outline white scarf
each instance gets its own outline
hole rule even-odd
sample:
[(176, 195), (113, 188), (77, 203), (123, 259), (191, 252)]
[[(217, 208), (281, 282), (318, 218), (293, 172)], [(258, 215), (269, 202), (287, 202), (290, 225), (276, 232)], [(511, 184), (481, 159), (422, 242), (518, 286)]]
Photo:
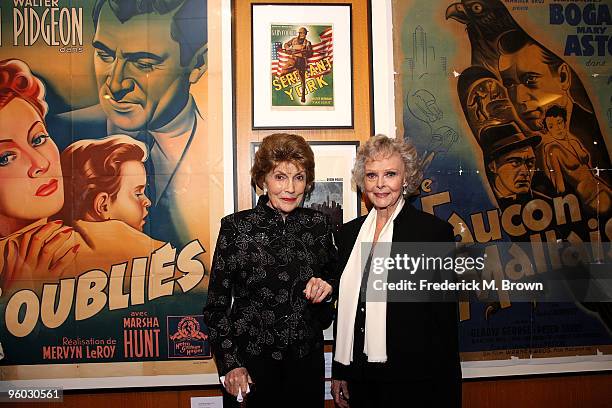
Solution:
[[(353, 358), (354, 328), (356, 312), (359, 299), (363, 268), (362, 258), (362, 243), (373, 243), (376, 226), (377, 210), (371, 210), (361, 228), (340, 280), (335, 354), (334, 360), (344, 365), (349, 365)], [(377, 301), (375, 302), (366, 302), (367, 313), (366, 314), (364, 352), (368, 357), (369, 362), (387, 362), (386, 339), (386, 301)], [(401, 196), (394, 211), (383, 227), (378, 238), (378, 243), (390, 243), (386, 245), (377, 246), (371, 257), (389, 257), (393, 235), (394, 221), (404, 205), (404, 200)], [(372, 288), (371, 283), (372, 279), (387, 281), (387, 269), (381, 274), (369, 275), (368, 289)]]

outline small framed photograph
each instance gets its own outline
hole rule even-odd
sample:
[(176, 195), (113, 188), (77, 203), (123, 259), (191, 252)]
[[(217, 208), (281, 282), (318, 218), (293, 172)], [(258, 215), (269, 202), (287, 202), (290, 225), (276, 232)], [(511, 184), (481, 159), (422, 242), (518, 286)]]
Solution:
[[(303, 207), (312, 208), (329, 215), (336, 231), (343, 224), (359, 216), (361, 208), (359, 192), (352, 182), (352, 169), (355, 162), (357, 149), (359, 145), (358, 141), (336, 142), (329, 142), (309, 141), (315, 157), (315, 179), (313, 191), (305, 195)], [(252, 189), (252, 205), (255, 206), (258, 198), (264, 192), (258, 189)], [(255, 155), (261, 142), (252, 142), (251, 147), (251, 163), (253, 163)]]
[(292, 5), (252, 4), (252, 83), (253, 129), (272, 129), (353, 128), (353, 122), (351, 4), (298, 4)]

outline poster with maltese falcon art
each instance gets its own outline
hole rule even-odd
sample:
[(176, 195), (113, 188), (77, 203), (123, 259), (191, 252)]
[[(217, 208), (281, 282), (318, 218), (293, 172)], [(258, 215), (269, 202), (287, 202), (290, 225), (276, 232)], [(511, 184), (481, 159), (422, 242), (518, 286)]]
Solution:
[[(612, 92), (612, 42), (607, 32), (612, 22), (609, 2), (587, 2), (472, 0), (423, 2), (392, 0), (394, 70), (398, 75), (395, 82), (395, 119), (397, 135), (413, 142), (419, 150), (427, 181), (415, 203), (452, 224), (460, 243), (528, 242), (533, 245), (566, 243), (587, 248), (584, 258), (588, 264), (610, 265), (609, 246), (612, 239), (612, 169), (611, 162)], [(547, 358), (561, 358), (556, 362), (608, 361), (612, 350), (612, 315), (609, 302), (585, 302), (576, 291), (574, 301), (560, 302), (512, 302), (500, 296), (497, 302), (471, 299), (460, 306), (460, 346), (465, 369), (473, 363), (499, 361), (499, 367), (545, 363)], [(557, 261), (555, 255), (547, 252), (539, 265), (532, 261), (536, 275)], [(500, 268), (500, 278), (532, 273)], [(569, 266), (573, 257), (562, 253), (558, 265)]]

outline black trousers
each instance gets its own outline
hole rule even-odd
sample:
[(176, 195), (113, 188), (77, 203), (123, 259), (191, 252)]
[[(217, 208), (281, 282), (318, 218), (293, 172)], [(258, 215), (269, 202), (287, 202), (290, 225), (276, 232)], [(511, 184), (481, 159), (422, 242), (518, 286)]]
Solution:
[(389, 408), (401, 407), (428, 408), (461, 408), (461, 382), (454, 379), (446, 381), (442, 378), (430, 380), (408, 380), (388, 381), (381, 380), (371, 381), (358, 381), (352, 380), (348, 381), (350, 408), (376, 408), (380, 407)]
[(280, 361), (269, 358), (258, 358), (246, 363), (247, 369), (255, 384), (251, 393), (247, 395), (243, 404), (238, 404), (235, 397), (224, 391), (223, 403), (225, 408), (272, 408), (277, 407), (324, 408), (324, 357), (322, 349), (299, 359), (289, 358)]

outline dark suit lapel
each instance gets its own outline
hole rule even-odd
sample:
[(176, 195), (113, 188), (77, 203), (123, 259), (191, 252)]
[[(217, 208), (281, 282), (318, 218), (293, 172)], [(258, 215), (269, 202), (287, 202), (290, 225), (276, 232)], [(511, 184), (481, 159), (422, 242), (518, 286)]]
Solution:
[(405, 202), (404, 206), (394, 221), (393, 242), (410, 242), (418, 240), (420, 224), (418, 218), (418, 212), (409, 202)]

